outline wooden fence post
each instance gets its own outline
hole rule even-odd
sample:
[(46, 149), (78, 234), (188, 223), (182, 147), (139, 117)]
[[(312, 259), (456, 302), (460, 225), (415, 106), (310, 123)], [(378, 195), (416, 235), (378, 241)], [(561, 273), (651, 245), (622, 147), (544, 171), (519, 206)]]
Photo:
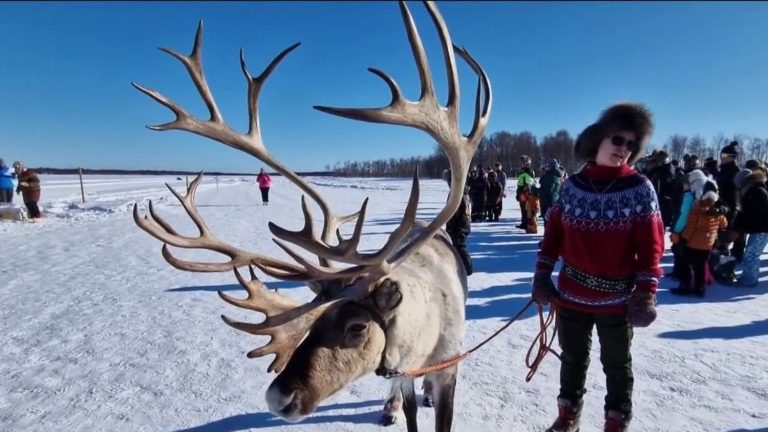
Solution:
[(82, 202), (85, 203), (85, 199), (83, 182), (82, 175), (82, 168), (78, 168), (80, 185), (81, 189), (81, 194)]

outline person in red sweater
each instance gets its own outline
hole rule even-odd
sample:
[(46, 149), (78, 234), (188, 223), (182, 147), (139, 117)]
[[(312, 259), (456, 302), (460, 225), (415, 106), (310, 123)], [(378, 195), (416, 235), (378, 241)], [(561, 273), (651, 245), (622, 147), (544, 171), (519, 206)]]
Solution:
[[(664, 230), (657, 197), (650, 181), (631, 166), (642, 154), (653, 130), (652, 114), (641, 104), (621, 103), (607, 108), (595, 123), (587, 127), (578, 137), (575, 148), (576, 156), (587, 162), (580, 171), (565, 180), (559, 199), (550, 210), (533, 280), (532, 300), (542, 305), (552, 303), (559, 315), (557, 327), (561, 350), (560, 391), (558, 401), (559, 415), (547, 432), (574, 432), (579, 430), (591, 344), (592, 328), (596, 327), (601, 349), (600, 359), (606, 376), (605, 419), (604, 432), (626, 431), (632, 416), (633, 375), (630, 348), (634, 327), (646, 327), (655, 320), (656, 289), (661, 275), (660, 262), (664, 248)], [(559, 258), (563, 261), (556, 285), (552, 282), (551, 275)]]

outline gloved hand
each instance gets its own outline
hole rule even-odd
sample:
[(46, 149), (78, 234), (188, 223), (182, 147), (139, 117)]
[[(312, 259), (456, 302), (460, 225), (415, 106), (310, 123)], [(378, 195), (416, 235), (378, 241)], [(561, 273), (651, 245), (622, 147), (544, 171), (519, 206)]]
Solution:
[(628, 304), (628, 322), (634, 327), (647, 327), (657, 318), (656, 306), (656, 295), (652, 293), (635, 289), (630, 296)]
[(550, 303), (552, 299), (556, 299), (558, 295), (556, 288), (552, 280), (551, 273), (545, 272), (535, 272), (532, 284), (532, 297), (535, 302), (543, 306), (544, 306)]

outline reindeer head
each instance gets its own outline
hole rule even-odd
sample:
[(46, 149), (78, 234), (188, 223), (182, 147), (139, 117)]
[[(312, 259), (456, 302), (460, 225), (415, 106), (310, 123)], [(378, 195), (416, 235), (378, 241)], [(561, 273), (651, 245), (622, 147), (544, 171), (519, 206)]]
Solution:
[[(169, 187), (198, 227), (199, 237), (181, 236), (149, 206), (150, 217), (140, 218), (136, 205), (133, 214), (137, 226), (164, 242), (162, 255), (174, 267), (188, 271), (211, 272), (235, 269), (235, 276), (248, 293), (247, 299), (238, 299), (219, 292), (220, 297), (230, 304), (263, 313), (266, 319), (258, 324), (240, 322), (221, 316), (228, 325), (248, 333), (271, 337), (267, 344), (249, 352), (250, 358), (276, 354), (267, 371), (280, 373), (266, 393), (271, 411), (289, 420), (298, 420), (311, 413), (320, 402), (355, 379), (374, 370), (378, 366), (385, 347), (385, 323), (403, 299), (396, 277), (396, 268), (434, 237), (459, 206), (469, 164), (487, 125), (491, 107), (491, 88), (486, 74), (467, 51), (452, 44), (445, 24), (433, 2), (424, 2), (440, 37), (449, 85), (446, 107), (438, 104), (424, 49), (406, 2), (400, 1), (400, 9), (420, 76), (421, 96), (417, 101), (405, 100), (393, 78), (374, 68), (368, 69), (386, 82), (392, 94), (390, 105), (381, 108), (353, 109), (315, 106), (320, 111), (357, 120), (413, 127), (425, 131), (436, 140), (448, 157), (451, 172), (463, 174), (452, 176), (449, 196), (445, 206), (431, 222), (414, 227), (419, 197), (418, 178), (414, 173), (410, 197), (401, 222), (378, 252), (361, 253), (357, 249), (361, 237), (367, 205), (366, 199), (358, 212), (347, 216), (335, 216), (328, 204), (312, 187), (270, 155), (261, 139), (258, 117), (258, 97), (263, 84), (282, 59), (300, 44), (284, 49), (256, 79), (249, 74), (241, 49), (241, 67), (248, 83), (249, 132), (238, 134), (224, 121), (206, 81), (202, 67), (202, 22), (198, 28), (192, 53), (186, 56), (161, 47), (184, 65), (209, 110), (210, 120), (197, 119), (159, 92), (133, 84), (139, 90), (170, 109), (177, 117), (171, 122), (149, 128), (155, 130), (184, 130), (212, 139), (256, 157), (295, 184), (319, 206), (325, 217), (320, 235), (316, 236), (308, 206), (303, 196), (301, 202), (305, 223), (301, 231), (290, 231), (271, 223), (269, 227), (277, 244), (297, 263), (290, 263), (236, 248), (215, 238), (196, 210), (193, 197), (202, 177), (202, 173), (193, 181), (183, 196)], [(464, 136), (459, 129), (459, 87), (454, 52), (464, 59), (478, 76), (474, 123), (468, 136)], [(246, 281), (236, 269), (251, 264), (277, 279), (306, 281), (317, 295), (313, 301), (302, 304), (267, 290), (249, 266), (251, 278)], [(228, 256), (230, 260), (223, 263), (185, 262), (172, 255), (167, 244), (178, 247), (211, 250)], [(339, 228), (342, 224), (355, 220), (354, 233), (348, 238), (342, 237)], [(306, 252), (317, 257), (317, 265), (305, 258)], [(304, 255), (293, 250), (294, 246), (303, 249)], [(333, 263), (349, 265), (336, 268)]]

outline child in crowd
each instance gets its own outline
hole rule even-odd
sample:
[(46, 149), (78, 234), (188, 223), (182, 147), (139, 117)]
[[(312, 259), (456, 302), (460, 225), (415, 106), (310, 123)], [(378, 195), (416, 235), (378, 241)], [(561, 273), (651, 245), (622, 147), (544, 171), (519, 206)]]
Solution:
[[(671, 290), (672, 294), (683, 295), (696, 295), (702, 298), (705, 293), (707, 260), (720, 231), (724, 230), (728, 225), (727, 220), (720, 209), (714, 205), (719, 198), (716, 185), (713, 181), (707, 179), (703, 184), (703, 192), (698, 200), (694, 202), (689, 214), (684, 230), (679, 237), (685, 241), (685, 249), (683, 255), (683, 262), (679, 269), (679, 286)], [(693, 270), (693, 277), (690, 276)], [(697, 195), (695, 190), (693, 195)]]
[(537, 234), (538, 232), (537, 216), (540, 208), (539, 202), (540, 204), (538, 189), (534, 186), (527, 189), (526, 206), (527, 220), (526, 233), (533, 234)]

